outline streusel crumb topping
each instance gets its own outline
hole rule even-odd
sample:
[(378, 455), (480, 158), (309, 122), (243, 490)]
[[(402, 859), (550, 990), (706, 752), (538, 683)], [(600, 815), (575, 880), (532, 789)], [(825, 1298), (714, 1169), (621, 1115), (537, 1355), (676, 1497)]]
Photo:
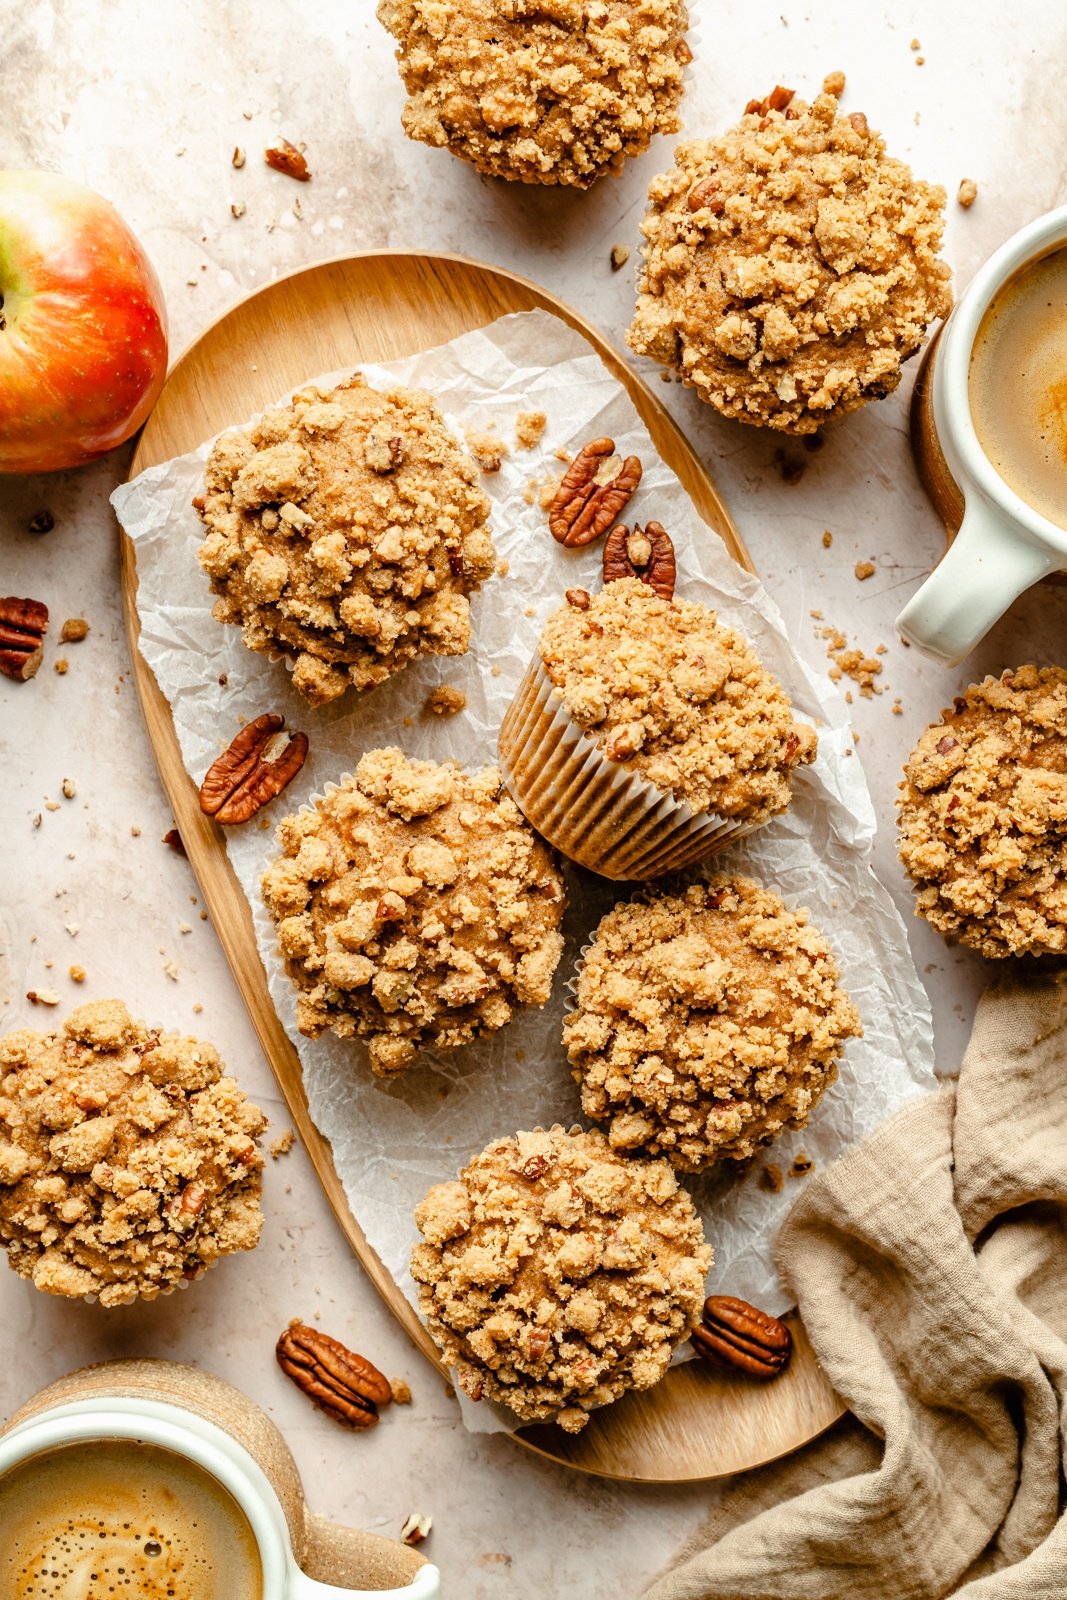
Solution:
[(683, 38), (688, 20), (684, 0), (416, 0), (378, 0), (377, 17), (398, 42), (397, 59), (408, 97), (401, 119), (408, 136), (434, 146), (445, 146), (489, 175), (535, 183), (588, 186), (602, 173), (619, 171), (625, 158), (645, 151), (653, 134), (677, 132), (684, 68), (692, 56)]
[(436, 1343), (468, 1396), (503, 1402), (523, 1421), (555, 1420), (567, 1432), (580, 1432), (590, 1411), (615, 1400), (628, 1389), (647, 1389), (664, 1375), (673, 1351), (699, 1319), (712, 1253), (690, 1198), (667, 1163), (621, 1158), (599, 1132), (566, 1131), (558, 1126), (497, 1140), (467, 1165), (456, 1180), (435, 1186), (416, 1209), (415, 1218), (424, 1239), (412, 1252), (412, 1274), (419, 1286), (419, 1308)]
[(699, 603), (662, 599), (637, 578), (610, 582), (583, 610), (565, 603), (549, 617), (539, 645), (543, 664), (572, 719), (601, 745), (608, 759), (630, 766), (661, 790), (687, 802), (693, 809), (759, 824), (789, 806), (793, 770), (814, 760), (818, 742), (814, 728), (794, 720), (789, 697), (739, 633), (718, 623), (714, 612)]
[(920, 738), (905, 767), (899, 801), (900, 857), (917, 888), (916, 910), (938, 930), (990, 958), (1059, 953), (1067, 949), (1067, 671), (1028, 665), (970, 687)]
[(55, 1032), (17, 1031), (0, 1040), (0, 1237), (14, 1269), (46, 1292), (67, 1297), (96, 1296), (105, 1307), (153, 1297), (195, 1277), (225, 1254), (253, 1248), (259, 1241), (262, 1156), (256, 1142), (267, 1121), (224, 1070), (212, 1044), (150, 1028), (132, 1018), (122, 1002), (104, 999), (78, 1007)]
[(675, 168), (652, 181), (636, 314), (628, 337), (632, 348), (673, 368), (707, 401), (729, 417), (802, 435), (896, 388), (903, 361), (917, 351), (930, 324), (951, 309), (950, 268), (939, 258), (945, 206), (945, 190), (914, 179), (908, 166), (887, 155), (884, 142), (862, 115), (840, 116), (834, 95), (821, 94), (808, 109), (796, 101), (784, 111), (752, 112), (719, 139), (686, 141), (677, 148)]
[(745, 1160), (787, 1127), (802, 1128), (826, 1087), (834, 1080), (844, 1040), (862, 1033), (856, 1009), (838, 985), (838, 968), (826, 938), (809, 923), (807, 911), (790, 911), (778, 896), (746, 878), (717, 877), (674, 894), (656, 894), (616, 907), (603, 918), (581, 965), (575, 1010), (565, 1019), (564, 1038), (587, 1115), (607, 1124), (610, 1143), (619, 1150), (664, 1157), (681, 1171), (698, 1172), (722, 1159)]
[(287, 969), (300, 990), (296, 1017), (301, 1031), (313, 1038), (329, 1028), (340, 1038), (365, 1037), (374, 1072), (385, 1077), (407, 1069), (422, 1047), (455, 1048), (507, 1024), (515, 1006), (545, 1004), (564, 943), (559, 930), (565, 904), (564, 883), (548, 847), (536, 836), (504, 789), (495, 767), (471, 776), (450, 765), (411, 760), (395, 747), (365, 753), (352, 777), (306, 810), (284, 819), (277, 832), (283, 854), (264, 873), (263, 890)]
[(249, 649), (291, 658), (293, 684), (313, 706), (335, 699), (349, 687), (371, 689), (419, 654), (460, 655), (470, 646), (470, 596), (494, 571), (495, 553), (487, 526), (489, 501), (477, 484), (478, 470), (446, 426), (434, 399), (420, 390), (399, 389), (379, 394), (357, 373), (333, 391), (307, 388), (248, 428), (224, 433), (211, 449), (206, 468), (206, 493), (193, 502), (208, 531), (197, 555), (218, 598), (213, 613), (220, 622), (239, 625)]

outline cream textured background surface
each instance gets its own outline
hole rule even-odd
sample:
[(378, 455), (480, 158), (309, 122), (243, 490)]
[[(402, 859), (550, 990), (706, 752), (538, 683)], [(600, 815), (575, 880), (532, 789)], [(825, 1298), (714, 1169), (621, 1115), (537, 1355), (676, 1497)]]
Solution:
[[(635, 245), (647, 179), (670, 159), (669, 141), (587, 195), (495, 185), (444, 154), (407, 143), (398, 128), (402, 92), (370, 0), (153, 3), (0, 0), (0, 165), (55, 167), (114, 199), (151, 253), (167, 290), (174, 351), (245, 291), (316, 257), (384, 246), (454, 249), (520, 269), (572, 301), (620, 344), (632, 301), (632, 265), (612, 275), (607, 256), (616, 240)], [(709, 1489), (649, 1490), (583, 1480), (535, 1460), (505, 1439), (467, 1436), (452, 1400), (393, 1325), (343, 1244), (299, 1149), (267, 1170), (267, 1231), (257, 1255), (226, 1264), (184, 1295), (115, 1314), (48, 1301), (5, 1272), (0, 1278), (0, 1415), (70, 1365), (120, 1354), (158, 1354), (196, 1360), (245, 1387), (286, 1429), (317, 1510), (390, 1534), (415, 1507), (435, 1516), (431, 1552), (457, 1600), (629, 1597), (661, 1565), (707, 1504)], [(207, 1035), (283, 1128), (284, 1114), (210, 928), (197, 919), (189, 868), (157, 843), (170, 823), (130, 685), (118, 601), (116, 536), (106, 497), (125, 469), (122, 456), (74, 476), (0, 482), (0, 592), (44, 597), (55, 620), (85, 614), (94, 629), (61, 678), (46, 668), (24, 689), (0, 681), (0, 833), (8, 847), (0, 882), (0, 1027), (43, 1020), (23, 999), (28, 987), (54, 985), (65, 1001), (121, 992), (142, 1015)], [(1062, 651), (1067, 590), (1042, 589), (1013, 610), (964, 672), (949, 673), (898, 645), (891, 620), (941, 548), (940, 530), (908, 457), (906, 394), (846, 421), (817, 456), (783, 446), (806, 470), (799, 484), (783, 483), (775, 457), (783, 441), (718, 421), (675, 384), (659, 389), (709, 463), (802, 652), (825, 663), (808, 609), (817, 607), (865, 651), (885, 642), (884, 695), (854, 706), (861, 753), (882, 823), (881, 871), (913, 927), (915, 956), (933, 998), (940, 1065), (954, 1066), (984, 976), (980, 964), (915, 926), (893, 848), (892, 800), (900, 764), (921, 728), (971, 675)], [(863, 109), (896, 153), (950, 190), (947, 248), (961, 286), (991, 249), (1031, 216), (1067, 199), (1067, 105), (1055, 70), (1067, 27), (1048, 0), (873, 6), (691, 0), (701, 40), (684, 109), (689, 134), (721, 128), (753, 94), (785, 81), (809, 96), (832, 67), (848, 73), (845, 110)], [(366, 1438), (348, 1436), (311, 1411), (273, 1368), (272, 1343), (288, 1317), (315, 1318), (412, 1384), (416, 1401)], [(275, 131), (307, 144), (314, 180), (300, 187), (264, 167), (260, 153)], [(44, 540), (25, 532), (30, 516), (47, 504), (57, 525)], [(953, 200), (960, 178), (975, 177), (980, 197), (967, 214)], [(77, 797), (48, 812), (65, 775), (76, 779)], [(871, 557), (878, 572), (861, 586), (851, 569)], [(65, 976), (71, 961), (89, 973), (80, 991)], [(229, 164), (235, 144), (249, 150), (242, 172)]]

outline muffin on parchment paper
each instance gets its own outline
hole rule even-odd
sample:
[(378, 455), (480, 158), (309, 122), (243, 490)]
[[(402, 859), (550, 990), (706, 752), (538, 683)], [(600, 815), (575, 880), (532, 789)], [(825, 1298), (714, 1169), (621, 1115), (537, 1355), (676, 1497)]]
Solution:
[(605, 1124), (612, 1148), (666, 1159), (682, 1172), (699, 1172), (723, 1159), (745, 1160), (787, 1128), (803, 1128), (822, 1093), (837, 1076), (837, 1061), (846, 1039), (862, 1034), (858, 1014), (838, 982), (838, 968), (826, 938), (809, 923), (806, 911), (791, 912), (777, 895), (745, 877), (720, 877), (615, 906), (602, 920), (580, 962), (574, 1005), (564, 1024), (564, 1040), (587, 1115)]
[(215, 618), (240, 626), (249, 649), (291, 658), (293, 686), (314, 706), (333, 700), (350, 688), (373, 688), (419, 654), (461, 655), (470, 641), (469, 596), (494, 572), (495, 553), (488, 528), (489, 500), (477, 485), (477, 467), (448, 429), (432, 396), (417, 390), (375, 391), (358, 373), (331, 392), (308, 387), (246, 429), (223, 433), (208, 455), (205, 493), (193, 502), (208, 532), (197, 554), (216, 595)]
[(340, 1038), (366, 1038), (374, 1073), (389, 1077), (409, 1067), (422, 1047), (453, 1048), (505, 1026), (517, 1006), (545, 1004), (563, 947), (564, 883), (547, 846), (537, 837), (506, 793), (495, 767), (471, 776), (453, 766), (409, 759), (399, 748), (368, 751), (351, 777), (278, 826), (282, 854), (263, 874), (263, 898), (275, 922), (286, 969), (299, 990), (297, 1020), (300, 1031), (314, 1038), (329, 1028)]
[(1067, 951), (1067, 671), (1026, 665), (968, 688), (920, 738), (905, 767), (899, 800), (899, 855), (917, 890), (916, 911), (940, 932), (990, 958), (1059, 955)]
[(664, 598), (638, 577), (610, 581), (595, 597), (577, 590), (548, 618), (539, 646), (502, 725), (499, 748), (506, 782), (530, 822), (559, 850), (593, 870), (612, 878), (650, 878), (690, 864), (788, 807), (795, 768), (815, 759), (816, 731), (793, 718), (789, 697), (743, 638), (701, 603)]
[(0, 1239), (15, 1270), (46, 1292), (65, 1297), (95, 1296), (106, 1307), (154, 1297), (196, 1277), (224, 1255), (256, 1247), (261, 1231), (260, 1191), (263, 1159), (256, 1141), (267, 1121), (224, 1071), (216, 1049), (204, 1041), (161, 1032), (133, 1019), (120, 1000), (101, 1000), (78, 1007), (61, 1027), (44, 1034), (26, 1028), (0, 1039)]
[(684, 141), (676, 150), (676, 166), (652, 182), (636, 313), (628, 337), (631, 348), (672, 368), (723, 416), (802, 435), (897, 388), (902, 362), (918, 350), (930, 325), (951, 309), (950, 268), (939, 258), (946, 193), (913, 177), (907, 165), (891, 157), (862, 114), (840, 115), (836, 98), (824, 92), (807, 108), (787, 90), (776, 90), (718, 139)]
[(684, 68), (693, 57), (685, 39), (688, 17), (684, 0), (452, 0), (378, 0), (377, 17), (398, 42), (397, 59), (408, 97), (401, 117), (410, 138), (449, 149), (487, 175), (531, 183), (589, 186), (604, 173), (619, 172), (626, 158), (643, 152), (655, 134), (677, 132)]
[(685, 1340), (700, 1317), (712, 1255), (693, 1204), (667, 1163), (625, 1159), (598, 1132), (566, 1131), (559, 1125), (496, 1140), (462, 1170), (457, 1180), (435, 1186), (415, 1210), (423, 1240), (413, 1251), (411, 1271), (419, 1287), (419, 1308), (447, 1365), (458, 1368), (458, 1380), (467, 1396), (503, 1402), (523, 1422), (554, 1420), (568, 1433), (582, 1430), (591, 1411), (634, 1389), (648, 1389), (665, 1374), (674, 1348)]

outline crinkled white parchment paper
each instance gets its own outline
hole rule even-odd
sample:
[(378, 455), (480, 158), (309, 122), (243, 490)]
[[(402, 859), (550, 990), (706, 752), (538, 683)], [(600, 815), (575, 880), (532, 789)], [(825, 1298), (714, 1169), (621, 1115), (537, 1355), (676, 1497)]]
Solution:
[[(610, 434), (620, 453), (640, 456), (645, 474), (629, 513), (642, 522), (652, 515), (670, 530), (678, 553), (680, 595), (702, 601), (744, 632), (787, 689), (799, 714), (820, 724), (819, 760), (799, 775), (792, 810), (716, 859), (716, 866), (749, 872), (795, 905), (805, 905), (836, 949), (845, 985), (860, 1010), (866, 1036), (848, 1044), (837, 1083), (824, 1095), (807, 1129), (783, 1136), (766, 1156), (786, 1170), (800, 1149), (821, 1166), (878, 1125), (908, 1097), (934, 1086), (931, 1016), (898, 913), (869, 868), (874, 816), (841, 697), (794, 654), (775, 605), (697, 515), (673, 473), (660, 460), (626, 393), (576, 332), (545, 312), (509, 315), (444, 347), (364, 371), (372, 385), (415, 384), (436, 394), (452, 427), (497, 432), (512, 445), (499, 473), (481, 479), (493, 502), (492, 526), (499, 558), (507, 567), (472, 600), (473, 642), (467, 657), (421, 659), (372, 693), (313, 710), (292, 690), (285, 665), (246, 650), (237, 629), (213, 621), (208, 581), (194, 558), (203, 530), (189, 502), (200, 489), (209, 440), (194, 453), (149, 470), (112, 496), (120, 521), (136, 545), (142, 650), (171, 706), (186, 766), (196, 782), (239, 727), (269, 709), (310, 734), (311, 750), (303, 770), (266, 815), (275, 821), (354, 767), (363, 750), (398, 743), (413, 757), (455, 760), (471, 770), (495, 761), (498, 726), (546, 619), (568, 585), (598, 586), (601, 547), (566, 552), (548, 535), (546, 513), (523, 498), (531, 480), (559, 475), (558, 448), (574, 452), (591, 437)], [(296, 1030), (294, 1000), (259, 893), (260, 874), (275, 852), (274, 831), (249, 826), (225, 831), (231, 859), (252, 907), (257, 940), (276, 1008), (301, 1058), (312, 1116), (332, 1145), (336, 1168), (367, 1237), (409, 1298), (416, 1298), (407, 1267), (416, 1201), (495, 1137), (540, 1125), (580, 1121), (580, 1099), (559, 1039), (565, 989), (578, 949), (620, 893), (616, 885), (568, 868), (567, 946), (548, 1006), (522, 1013), (497, 1035), (455, 1052), (428, 1052), (397, 1082), (373, 1079), (362, 1044), (302, 1037)], [(760, 1162), (740, 1182), (727, 1171), (692, 1184), (715, 1250), (712, 1286), (780, 1312), (787, 1304), (772, 1263), (772, 1239), (800, 1184), (789, 1178), (778, 1195), (759, 1186)], [(421, 709), (429, 689), (440, 682), (459, 686), (468, 696), (464, 713), (440, 720)], [(548, 428), (535, 451), (515, 447), (514, 422), (519, 410), (545, 410)], [(485, 1405), (463, 1408), (471, 1428), (499, 1428), (502, 1420)]]

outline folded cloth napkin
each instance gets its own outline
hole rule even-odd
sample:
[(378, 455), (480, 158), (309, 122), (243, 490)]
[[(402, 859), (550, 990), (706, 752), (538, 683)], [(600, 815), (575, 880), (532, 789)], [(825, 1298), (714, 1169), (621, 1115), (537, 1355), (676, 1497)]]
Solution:
[(669, 1572), (648, 1589), (645, 1600), (881, 1600), (1067, 1600), (1067, 1523), (1062, 1500), (1067, 1392), (1067, 982), (1042, 979), (997, 986), (982, 999), (958, 1080), (905, 1107), (879, 1131), (812, 1180), (780, 1231), (778, 1269), (795, 1294), (821, 1365), (853, 1413), (800, 1453), (748, 1475), (722, 1499)]

